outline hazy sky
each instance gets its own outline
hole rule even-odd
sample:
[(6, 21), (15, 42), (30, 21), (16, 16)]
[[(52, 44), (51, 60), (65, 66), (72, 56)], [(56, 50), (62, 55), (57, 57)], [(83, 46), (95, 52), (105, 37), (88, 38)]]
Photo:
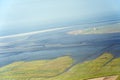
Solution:
[(55, 27), (59, 26), (64, 27), (64, 25), (74, 24), (82, 22), (82, 20), (88, 19), (91, 18), (101, 18), (105, 16), (112, 16), (111, 18), (120, 16), (120, 0), (0, 0), (0, 36), (9, 35), (19, 33), (29, 32), (46, 28), (50, 28), (51, 26), (55, 26)]

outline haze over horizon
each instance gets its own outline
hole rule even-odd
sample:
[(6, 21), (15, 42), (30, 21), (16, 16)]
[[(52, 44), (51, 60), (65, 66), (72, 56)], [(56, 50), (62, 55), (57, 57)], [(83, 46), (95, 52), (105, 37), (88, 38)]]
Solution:
[(21, 33), (25, 33), (35, 31), (49, 29), (54, 28), (67, 26), (74, 25), (87, 22), (90, 21), (90, 22), (101, 21), (113, 20), (120, 21), (120, 8), (119, 10), (120, 4), (119, 6), (120, 2), (119, 0), (86, 0), (88, 1), (82, 0), (50, 0), (52, 1), (46, 0), (27, 0), (23, 1), (9, 0), (1, 0), (0, 3), (0, 33), (1, 31), (0, 36), (5, 36), (17, 34)]

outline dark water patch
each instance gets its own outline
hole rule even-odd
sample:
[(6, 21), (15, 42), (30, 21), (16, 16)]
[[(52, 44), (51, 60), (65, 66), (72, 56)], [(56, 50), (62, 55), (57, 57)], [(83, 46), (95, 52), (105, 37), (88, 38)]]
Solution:
[[(120, 33), (102, 34), (78, 35), (70, 35), (66, 32), (70, 30), (60, 30), (60, 31), (48, 33), (42, 34), (33, 35), (25, 37), (18, 37), (14, 39), (15, 38), (10, 39), (10, 41), (7, 38), (6, 42), (10, 43), (9, 44), (5, 46), (4, 45), (2, 46), (1, 44), (0, 53), (0, 66), (4, 66), (11, 63), (19, 61), (25, 61), (40, 60), (44, 60), (48, 59), (48, 60), (67, 55), (72, 57), (76, 62), (77, 63), (83, 62), (85, 61), (94, 59), (99, 56), (103, 53), (105, 52), (109, 52), (116, 56), (116, 57), (120, 57), (119, 51), (120, 51), (119, 45), (120, 43)], [(10, 42), (12, 41), (13, 39), (13, 42)], [(117, 45), (119, 46), (116, 46)]]

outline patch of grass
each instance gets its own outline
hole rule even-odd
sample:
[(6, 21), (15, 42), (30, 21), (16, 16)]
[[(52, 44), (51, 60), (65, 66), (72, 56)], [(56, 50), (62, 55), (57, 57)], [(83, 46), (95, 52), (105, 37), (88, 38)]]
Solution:
[[(83, 63), (79, 63), (75, 65), (71, 68), (68, 71), (64, 72), (64, 71), (70, 67), (73, 61), (72, 58), (68, 57), (69, 56), (61, 57), (56, 59), (50, 60), (43, 60), (27, 62), (17, 62), (4, 67), (0, 69), (0, 80), (86, 80), (94, 78), (110, 76), (116, 76), (116, 75), (120, 76), (120, 58), (113, 58), (115, 57), (111, 54), (109, 53), (105, 53), (103, 54), (97, 58), (93, 60), (84, 62)], [(118, 77), (118, 80), (120, 80), (120, 77)], [(60, 74), (59, 73), (63, 73), (62, 74)]]
[(87, 61), (83, 63), (79, 64), (78, 64), (73, 67), (67, 72), (61, 75), (54, 78), (49, 79), (52, 80), (87, 80), (87, 79), (99, 77), (106, 76), (111, 75), (109, 74), (110, 70), (107, 69), (106, 72), (105, 69), (109, 67), (104, 68), (106, 67), (104, 66), (108, 65), (105, 63), (108, 63), (112, 58), (113, 60), (113, 55), (108, 53), (104, 53), (104, 54), (94, 60), (90, 61)]
[(23, 79), (21, 80), (26, 79), (33, 77), (31, 78), (40, 77), (49, 77), (54, 76), (61, 73), (69, 67), (70, 67), (73, 61), (72, 58), (68, 57), (70, 56), (64, 56), (66, 57), (62, 57), (51, 60), (42, 60), (27, 62), (19, 62), (13, 63), (9, 65), (2, 68), (0, 68), (0, 78), (7, 79), (5, 80), (9, 79), (7, 80), (11, 79), (15, 79), (19, 80), (17, 79)]

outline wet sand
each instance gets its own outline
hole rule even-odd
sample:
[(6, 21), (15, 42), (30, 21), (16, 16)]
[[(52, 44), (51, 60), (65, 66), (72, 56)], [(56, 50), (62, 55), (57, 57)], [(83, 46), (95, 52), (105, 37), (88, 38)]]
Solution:
[(119, 77), (117, 76), (109, 76), (105, 77), (97, 78), (91, 79), (87, 79), (90, 80), (115, 80)]

